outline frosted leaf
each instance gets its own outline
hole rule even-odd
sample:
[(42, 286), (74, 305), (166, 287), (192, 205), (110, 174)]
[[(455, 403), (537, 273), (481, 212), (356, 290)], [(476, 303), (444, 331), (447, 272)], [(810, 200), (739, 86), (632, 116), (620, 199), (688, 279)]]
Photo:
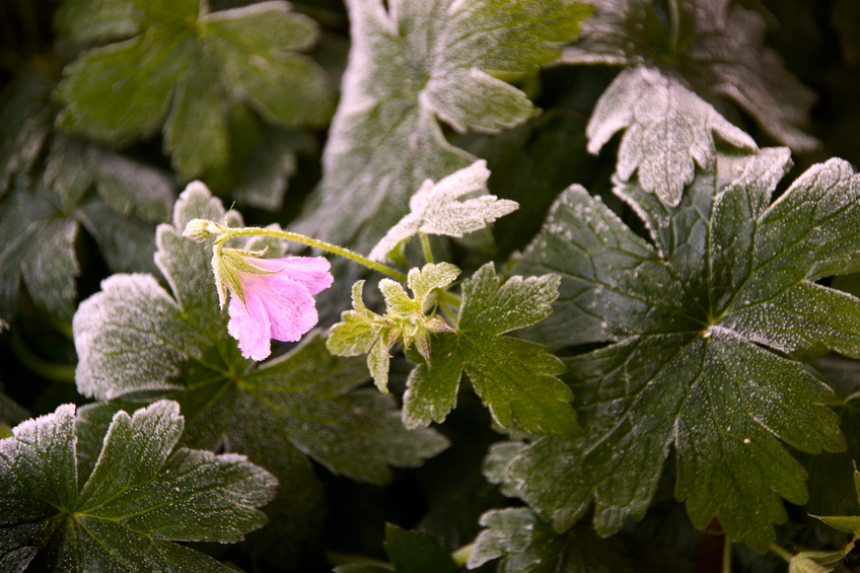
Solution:
[[(227, 332), (228, 313), (221, 313), (210, 265), (211, 253), (205, 246), (181, 235), (188, 222), (195, 218), (223, 222), (226, 214), (222, 205), (201, 183), (193, 183), (182, 193), (174, 209), (174, 222), (158, 227), (156, 262), (171, 288), (167, 291), (150, 275), (114, 275), (102, 283), (103, 290), (80, 304), (73, 326), (79, 359), (76, 375), (79, 392), (89, 396), (126, 400), (143, 390), (179, 401), (188, 422), (184, 442), (193, 447), (220, 448), (246, 455), (275, 474), (282, 483), (290, 484), (266, 510), (281, 532), (291, 536), (278, 559), (296, 559), (296, 553), (306, 550), (304, 540), (315, 531), (307, 524), (319, 522), (320, 485), (310, 469), (306, 454), (330, 469), (357, 480), (381, 484), (391, 477), (390, 465), (413, 467), (443, 449), (448, 442), (435, 431), (408, 432), (403, 427), (393, 401), (375, 392), (355, 390), (369, 378), (360, 359), (335, 358), (326, 350), (323, 338), (317, 334), (307, 335), (303, 344), (285, 356), (260, 364), (242, 358), (235, 340)], [(241, 224), (240, 215), (231, 210), (227, 225)], [(276, 244), (272, 244), (267, 256), (281, 256)], [(260, 246), (245, 242), (236, 248)], [(306, 500), (299, 505), (291, 501), (296, 497)]]
[(460, 380), (464, 371), (468, 374), (474, 388), (501, 427), (511, 428), (514, 424), (530, 432), (574, 436), (578, 430), (575, 415), (569, 403), (573, 397), (569, 389), (556, 377), (564, 371), (560, 361), (541, 346), (502, 335), (507, 332), (537, 323), (551, 312), (550, 303), (556, 298), (559, 278), (552, 274), (536, 278), (512, 277), (503, 285), (490, 262), (463, 283), (463, 298), (456, 331), (442, 332), (431, 337), (430, 359), (418, 365), (409, 376), (404, 401), (404, 424), (412, 428), (444, 420), (449, 412), (455, 407)]
[(390, 228), (408, 212), (409, 197), (428, 179), (436, 181), (472, 164), (476, 158), (446, 142), (437, 120), (442, 120), (457, 130), (496, 132), (523, 122), (536, 111), (524, 94), (500, 79), (525, 74), (558, 57), (557, 43), (569, 40), (579, 31), (579, 22), (591, 12), (590, 6), (575, 0), (480, 0), (465, 2), (454, 0), (396, 1), (385, 3), (381, 0), (351, 0), (346, 3), (350, 13), (352, 46), (338, 110), (333, 122), (323, 160), (323, 179), (299, 230), (339, 244), (353, 245), (359, 251), (370, 250)]
[(673, 207), (679, 203), (684, 186), (693, 182), (696, 164), (706, 170), (712, 169), (716, 158), (715, 134), (736, 147), (753, 152), (758, 149), (752, 138), (723, 118), (714, 108), (684, 86), (676, 79), (662, 75), (659, 71), (643, 67), (623, 70), (599, 99), (586, 130), (589, 140), (588, 151), (595, 155), (616, 131), (625, 130), (618, 153), (617, 174), (625, 182), (638, 170), (638, 179), (643, 189), (656, 195), (664, 202)]
[(14, 436), (0, 441), (0, 504), (4, 509), (0, 524), (0, 564), (8, 565), (12, 571), (66, 572), (70, 570), (114, 572), (133, 570), (187, 571), (192, 572), (233, 571), (212, 558), (171, 541), (203, 541), (227, 543), (242, 541), (245, 534), (263, 526), (267, 517), (257, 509), (273, 499), (278, 481), (269, 473), (236, 454), (215, 455), (210, 452), (177, 447), (185, 424), (177, 403), (163, 400), (131, 416), (123, 411), (114, 415), (105, 435), (92, 473), (79, 482), (76, 462), (77, 444), (75, 406), (61, 405), (55, 413), (19, 424), (14, 430)]
[(498, 573), (553, 573), (563, 571), (567, 573), (612, 573), (645, 570), (642, 552), (635, 553), (636, 548), (616, 538), (600, 539), (588, 527), (578, 527), (569, 532), (558, 534), (534, 512), (526, 508), (507, 508), (487, 512), (480, 517), (480, 524), (485, 527), (477, 537), (474, 548), (467, 563), (467, 568), (474, 569), (489, 561), (501, 558), (497, 566)]
[[(388, 259), (388, 254), (403, 241), (418, 233), (443, 235), (458, 237), (484, 228), (495, 220), (516, 210), (519, 206), (516, 202), (495, 197), (487, 194), (486, 183), (490, 175), (485, 161), (481, 160), (444, 178), (437, 183), (427, 180), (410, 200), (410, 213), (391, 228), (371, 252), (368, 258), (382, 262)], [(476, 194), (480, 196), (462, 201), (458, 199)]]
[(675, 3), (678, 8), (677, 29), (650, 0), (602, 0), (595, 4), (595, 14), (583, 24), (583, 32), (564, 50), (559, 62), (571, 64), (601, 64), (619, 66), (643, 66), (663, 69), (666, 75), (680, 77), (707, 101), (712, 102), (722, 97), (733, 101), (753, 117), (762, 129), (776, 140), (798, 152), (811, 151), (820, 143), (802, 130), (809, 122), (808, 112), (815, 98), (814, 92), (802, 84), (786, 70), (780, 57), (764, 45), (766, 26), (760, 14), (724, 0), (687, 0)]
[[(29, 177), (17, 177), (10, 193), (0, 202), (0, 321), (9, 321), (18, 313), (19, 287), (22, 280), (36, 305), (54, 315), (68, 320), (73, 315), (77, 296), (75, 280), (80, 271), (74, 246), (81, 224), (94, 237), (109, 267), (115, 271), (152, 270), (153, 224), (167, 219), (174, 196), (173, 182), (166, 174), (90, 143), (54, 134), (41, 169)], [(24, 116), (0, 115), (0, 197), (6, 191), (9, 176), (16, 173), (23, 175), (36, 168), (36, 161), (50, 132), (51, 108), (47, 98), (53, 84), (41, 76), (22, 75), (12, 83), (4, 109)]]
[(527, 334), (559, 347), (608, 342), (603, 348), (565, 360), (585, 437), (573, 442), (555, 438), (542, 439), (517, 453), (504, 470), (493, 472), (562, 531), (570, 527), (594, 504), (594, 525), (600, 536), (617, 532), (629, 516), (640, 520), (650, 504), (671, 447), (677, 453), (676, 497), (684, 502), (694, 526), (703, 528), (717, 516), (729, 536), (763, 552), (775, 538), (772, 525), (787, 520), (782, 498), (799, 505), (807, 502), (806, 472), (776, 439), (806, 453), (842, 451), (846, 446), (836, 415), (829, 408), (839, 400), (831, 389), (811, 373), (802, 362), (831, 350), (860, 358), (860, 299), (815, 283), (818, 278), (857, 270), (860, 247), (860, 179), (846, 162), (836, 159), (811, 167), (773, 204), (769, 199), (781, 175), (791, 167), (786, 149), (772, 149), (755, 156), (718, 156), (713, 172), (699, 171), (675, 208), (644, 191), (636, 182), (616, 181), (616, 192), (644, 218), (657, 248), (634, 233), (600, 202), (576, 185), (561, 194), (542, 230), (511, 271), (536, 276), (551, 270), (563, 276), (550, 320)]
[(50, 107), (47, 103), (54, 85), (47, 77), (31, 72), (19, 72), (6, 88), (6, 92), (0, 103), (0, 199), (9, 191), (11, 177), (17, 174), (26, 175), (33, 169), (51, 130), (52, 115)]
[(230, 122), (251, 109), (272, 124), (286, 127), (325, 122), (331, 110), (331, 96), (323, 70), (309, 59), (296, 53), (313, 45), (319, 32), (314, 20), (291, 12), (289, 3), (275, 0), (229, 10), (211, 12), (197, 0), (139, 2), (135, 0), (71, 0), (58, 12), (55, 25), (69, 37), (81, 41), (105, 41), (128, 40), (85, 52), (65, 69), (56, 97), (65, 105), (56, 121), (64, 128), (92, 139), (122, 143), (163, 130), (165, 150), (170, 152), (174, 168), (185, 180), (200, 176), (231, 162), (236, 154), (230, 135)]

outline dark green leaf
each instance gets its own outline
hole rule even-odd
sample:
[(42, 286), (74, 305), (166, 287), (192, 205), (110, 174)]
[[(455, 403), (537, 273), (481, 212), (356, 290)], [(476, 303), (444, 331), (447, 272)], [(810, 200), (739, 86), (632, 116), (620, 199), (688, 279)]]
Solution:
[(0, 205), (0, 319), (8, 320), (18, 312), (19, 283), (23, 280), (36, 305), (58, 316), (70, 319), (75, 310), (76, 287), (75, 280), (80, 271), (75, 251), (75, 240), (82, 223), (96, 240), (110, 268), (116, 271), (147, 270), (153, 268), (152, 224), (168, 218), (173, 196), (173, 183), (161, 172), (87, 143), (54, 135), (42, 177), (33, 179), (28, 183), (23, 179), (18, 180), (12, 193)]
[[(560, 61), (572, 64), (601, 64), (663, 68), (668, 76), (679, 76), (709, 103), (721, 96), (733, 101), (753, 117), (767, 134), (798, 152), (811, 151), (820, 143), (801, 129), (808, 121), (808, 112), (815, 99), (814, 93), (786, 70), (780, 56), (764, 46), (765, 22), (758, 13), (724, 0), (692, 0), (671, 3), (678, 9), (677, 21), (666, 22), (656, 3), (649, 0), (603, 0), (596, 4), (594, 16), (583, 24), (583, 32), (563, 53)], [(682, 123), (671, 127), (676, 135), (686, 133)]]
[(447, 143), (437, 122), (442, 120), (458, 131), (472, 130), (494, 132), (517, 125), (535, 113), (535, 108), (521, 92), (497, 78), (532, 73), (534, 67), (554, 60), (559, 52), (555, 43), (569, 40), (579, 31), (579, 22), (591, 12), (590, 7), (574, 0), (484, 0), (466, 3), (453, 0), (389, 1), (387, 11), (382, 0), (350, 0), (347, 4), (350, 12), (352, 48), (340, 106), (334, 121), (324, 160), (324, 177), (304, 229), (335, 243), (355, 245), (359, 251), (369, 251), (391, 226), (408, 213), (408, 199), (428, 179), (436, 181), (472, 163), (475, 158)]
[(393, 524), (387, 523), (385, 548), (389, 559), (397, 573), (456, 573), (459, 569), (448, 552), (428, 533), (407, 531)]
[[(290, 541), (290, 550), (302, 551), (304, 538), (315, 533), (308, 523), (318, 523), (320, 491), (305, 453), (332, 470), (363, 482), (382, 483), (390, 479), (389, 465), (414, 466), (446, 447), (446, 440), (431, 430), (405, 431), (391, 399), (374, 392), (354, 390), (368, 379), (362, 360), (333, 357), (327, 350), (322, 336), (312, 333), (294, 352), (260, 365), (241, 357), (236, 341), (227, 334), (227, 313), (220, 313), (217, 292), (209, 264), (211, 255), (204, 246), (181, 236), (188, 221), (197, 217), (223, 222), (226, 212), (202, 185), (192, 185), (182, 194), (175, 208), (173, 225), (159, 226), (157, 261), (173, 292), (165, 291), (154, 277), (146, 275), (114, 275), (103, 283), (103, 291), (82, 303), (73, 323), (79, 358), (77, 381), (80, 392), (101, 398), (117, 398), (144, 391), (177, 399), (188, 422), (185, 442), (195, 447), (218, 448), (243, 453), (276, 474), (285, 487), (267, 512)], [(231, 224), (241, 223), (238, 213), (231, 211)], [(278, 257), (280, 249), (273, 247), (268, 254)]]
[(245, 534), (266, 524), (266, 517), (258, 508), (272, 499), (277, 482), (272, 475), (235, 454), (215, 455), (209, 452), (176, 447), (185, 425), (177, 403), (161, 401), (131, 416), (121, 411), (113, 417), (92, 473), (84, 483), (77, 481), (75, 406), (60, 406), (55, 413), (16, 426), (14, 437), (0, 440), (0, 562), (6, 571), (58, 572), (88, 570), (108, 573), (146, 570), (199, 572), (232, 571), (210, 557), (170, 541), (213, 541), (231, 543), (243, 540)]
[(317, 29), (312, 19), (289, 12), (289, 4), (277, 0), (210, 14), (205, 5), (195, 0), (141, 2), (137, 0), (73, 0), (58, 14), (57, 25), (72, 37), (82, 40), (132, 36), (130, 40), (87, 52), (67, 67), (57, 95), (67, 105), (58, 119), (59, 125), (88, 137), (120, 143), (152, 134), (163, 126), (166, 150), (171, 153), (175, 170), (188, 180), (227, 163), (237, 150), (232, 150), (228, 125), (231, 107), (248, 106), (273, 125), (290, 126), (323, 122), (330, 112), (331, 99), (322, 70), (308, 59), (292, 52), (308, 48), (316, 41)]
[(8, 191), (11, 177), (16, 174), (25, 175), (31, 172), (51, 130), (52, 112), (47, 102), (54, 85), (47, 77), (34, 73), (23, 72), (18, 74), (6, 88), (7, 92), (0, 102), (0, 199)]
[(806, 453), (842, 451), (846, 444), (830, 406), (838, 402), (837, 396), (798, 361), (832, 349), (853, 356), (860, 354), (860, 300), (813, 283), (816, 278), (857, 269), (853, 258), (860, 233), (860, 205), (856, 201), (860, 179), (843, 160), (813, 166), (770, 206), (770, 194), (789, 163), (785, 152), (766, 150), (753, 157), (718, 157), (715, 173), (700, 172), (674, 208), (632, 183), (617, 183), (616, 192), (644, 218), (656, 247), (641, 239), (581, 188), (572, 187), (560, 197), (542, 231), (512, 271), (527, 274), (559, 273), (563, 278), (552, 318), (537, 338), (555, 341), (555, 346), (610, 342), (608, 347), (566, 360), (585, 438), (572, 442), (559, 438), (541, 439), (516, 456), (504, 473), (520, 494), (564, 532), (595, 502), (595, 527), (602, 536), (617, 531), (629, 516), (640, 519), (652, 500), (664, 460), (673, 444), (677, 453), (676, 497), (685, 502), (694, 526), (704, 527), (716, 516), (730, 536), (762, 552), (774, 538), (772, 524), (787, 520), (781, 497), (799, 505), (806, 503), (805, 471), (775, 437)]
[(573, 397), (570, 391), (556, 376), (565, 371), (560, 361), (536, 344), (501, 335), (534, 324), (545, 318), (551, 311), (550, 303), (556, 298), (559, 279), (554, 275), (532, 278), (512, 277), (503, 286), (491, 263), (482, 267), (468, 280), (463, 282), (463, 300), (456, 332), (438, 334), (432, 338), (430, 361), (417, 366), (407, 381), (408, 389), (404, 396), (404, 423), (409, 427), (427, 425), (432, 421), (442, 421), (456, 404), (457, 391), (463, 370), (467, 373), (476, 391), (501, 426), (511, 428), (514, 423), (533, 433), (576, 435), (578, 428), (574, 413), (569, 403)]

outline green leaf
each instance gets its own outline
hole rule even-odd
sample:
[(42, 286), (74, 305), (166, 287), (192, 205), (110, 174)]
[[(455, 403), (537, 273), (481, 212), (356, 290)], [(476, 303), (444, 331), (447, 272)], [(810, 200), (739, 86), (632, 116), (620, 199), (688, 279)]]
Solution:
[(572, 392), (556, 377), (565, 371), (560, 361), (536, 344), (501, 335), (538, 322), (551, 313), (550, 303), (556, 298), (559, 279), (556, 275), (533, 278), (512, 277), (503, 286), (491, 263), (482, 267), (468, 280), (463, 282), (463, 299), (456, 332), (438, 334), (432, 338), (430, 360), (417, 366), (409, 376), (404, 401), (404, 423), (411, 428), (442, 421), (455, 406), (460, 379), (464, 370), (468, 374), (474, 388), (500, 425), (510, 429), (514, 423), (533, 433), (576, 435), (578, 428), (574, 413), (569, 404), (573, 397)]
[(124, 412), (116, 413), (105, 436), (94, 470), (84, 482), (77, 479), (75, 406), (61, 405), (55, 413), (25, 422), (14, 429), (14, 437), (0, 440), (0, 562), (15, 571), (54, 571), (85, 570), (111, 572), (135, 570), (186, 571), (193, 572), (232, 571), (210, 557), (170, 541), (214, 541), (228, 544), (243, 540), (245, 534), (266, 524), (266, 516), (257, 509), (271, 500), (278, 482), (272, 475), (235, 454), (216, 455), (209, 452), (176, 447), (182, 434), (184, 421), (175, 402), (161, 401), (130, 416)]
[(634, 172), (638, 172), (638, 182), (645, 191), (657, 194), (661, 201), (675, 207), (680, 200), (684, 187), (693, 181), (696, 163), (704, 170), (712, 170), (716, 159), (715, 135), (746, 151), (754, 151), (758, 149), (753, 139), (721, 116), (712, 106), (701, 99), (676, 79), (662, 75), (659, 71), (642, 67), (622, 71), (602, 95), (595, 108), (586, 131), (589, 140), (588, 151), (594, 155), (619, 130), (626, 129), (618, 153), (617, 174), (624, 181), (629, 180)]
[(359, 251), (370, 250), (408, 211), (409, 198), (428, 179), (436, 182), (475, 161), (471, 155), (447, 143), (437, 121), (442, 120), (458, 131), (496, 132), (517, 125), (536, 112), (525, 94), (500, 80), (528, 73), (559, 56), (557, 43), (569, 40), (579, 31), (579, 23), (592, 12), (590, 6), (574, 0), (484, 0), (466, 3), (453, 0), (395, 1), (386, 4), (381, 0), (350, 0), (347, 4), (350, 13), (352, 46), (342, 97), (325, 152), (323, 180), (301, 230), (339, 244), (353, 244)]
[(407, 531), (391, 523), (387, 523), (385, 547), (386, 552), (397, 573), (455, 573), (460, 569), (452, 559), (451, 553), (447, 551), (428, 533)]
[(812, 167), (770, 206), (770, 194), (790, 164), (785, 150), (765, 150), (753, 157), (718, 157), (715, 173), (700, 172), (674, 208), (632, 183), (617, 182), (615, 191), (644, 218), (654, 245), (638, 237), (600, 202), (575, 185), (562, 194), (540, 234), (512, 270), (526, 275), (556, 272), (563, 276), (551, 320), (537, 340), (557, 338), (554, 347), (609, 342), (609, 346), (565, 360), (585, 437), (574, 442), (552, 437), (538, 441), (516, 456), (504, 473), (524, 498), (564, 532), (595, 502), (594, 525), (601, 536), (616, 532), (629, 516), (640, 520), (651, 502), (670, 446), (677, 454), (676, 498), (685, 502), (694, 526), (704, 527), (716, 516), (729, 536), (763, 552), (775, 538), (771, 524), (787, 520), (781, 497), (797, 505), (807, 503), (806, 472), (777, 439), (805, 453), (844, 451), (846, 445), (831, 406), (839, 397), (800, 362), (832, 349), (850, 356), (860, 355), (860, 300), (812, 282), (819, 277), (856, 270), (854, 259), (860, 237), (860, 205), (855, 201), (860, 181), (845, 161), (833, 160)]
[[(519, 208), (517, 203), (486, 194), (486, 182), (490, 175), (485, 161), (481, 160), (444, 178), (435, 184), (428, 179), (409, 201), (410, 213), (392, 227), (370, 253), (369, 258), (383, 262), (387, 260), (390, 252), (402, 242), (419, 233), (462, 237), (466, 234), (485, 228), (499, 218)], [(475, 195), (479, 196), (463, 201), (457, 201), (464, 196)]]
[[(174, 168), (184, 179), (196, 178), (228, 162), (240, 149), (233, 149), (228, 125), (233, 108), (248, 106), (271, 124), (286, 126), (324, 123), (330, 112), (331, 98), (322, 69), (308, 59), (293, 52), (310, 47), (316, 41), (317, 27), (309, 18), (289, 12), (289, 4), (276, 0), (209, 14), (205, 5), (195, 0), (144, 2), (137, 0), (73, 0), (57, 15), (57, 26), (72, 38), (89, 39), (132, 36), (129, 40), (86, 52), (67, 68), (57, 93), (66, 106), (57, 121), (60, 126), (91, 138), (120, 143), (148, 136), (164, 126), (165, 150), (171, 153)], [(100, 21), (91, 33), (86, 27), (93, 25), (92, 18)]]
[[(236, 341), (227, 334), (227, 313), (220, 313), (218, 295), (209, 265), (211, 256), (204, 246), (181, 235), (188, 222), (195, 218), (224, 222), (225, 208), (201, 185), (190, 185), (175, 205), (173, 224), (158, 227), (156, 260), (171, 289), (169, 293), (150, 275), (115, 275), (103, 282), (101, 292), (81, 303), (73, 324), (79, 359), (77, 374), (78, 391), (90, 397), (127, 399), (143, 391), (177, 400), (189, 424), (183, 441), (193, 447), (220, 448), (242, 453), (274, 473), (282, 484), (289, 484), (267, 511), (286, 541), (279, 544), (282, 562), (307, 549), (306, 539), (317, 532), (307, 524), (318, 523), (322, 508), (310, 503), (296, 504), (295, 499), (320, 501), (320, 486), (305, 455), (352, 479), (382, 484), (392, 476), (389, 465), (412, 467), (445, 448), (448, 442), (434, 431), (409, 432), (403, 428), (392, 400), (373, 391), (355, 390), (368, 379), (362, 360), (333, 357), (327, 350), (322, 335), (308, 334), (303, 344), (288, 354), (259, 365), (241, 357)], [(239, 215), (233, 210), (228, 224), (242, 224)], [(279, 257), (280, 251), (272, 245), (267, 254)], [(255, 244), (236, 244), (237, 248), (255, 248)]]
[(9, 191), (11, 177), (16, 174), (23, 175), (29, 174), (34, 167), (51, 130), (52, 114), (47, 102), (54, 85), (47, 77), (32, 72), (20, 72), (5, 89), (8, 90), (0, 102), (0, 199)]
[(18, 313), (20, 283), (22, 279), (35, 303), (52, 314), (70, 319), (75, 311), (76, 287), (75, 280), (80, 271), (75, 251), (75, 243), (81, 223), (94, 238), (111, 269), (117, 271), (147, 270), (153, 268), (152, 257), (154, 246), (152, 239), (153, 224), (167, 218), (174, 195), (173, 182), (161, 172), (90, 144), (55, 135), (50, 147), (43, 175), (28, 182), (19, 178), (12, 192), (0, 205), (0, 319), (8, 320)]
[[(786, 70), (779, 54), (764, 46), (766, 28), (764, 20), (758, 13), (723, 0), (693, 0), (674, 4), (678, 11), (677, 23), (672, 23), (658, 5), (648, 0), (603, 0), (595, 4), (594, 16), (583, 24), (583, 31), (563, 53), (559, 62), (571, 64), (600, 64), (662, 68), (668, 77), (680, 77), (706, 101), (713, 102), (719, 98), (730, 99), (756, 120), (763, 131), (776, 140), (798, 152), (810, 151), (819, 145), (818, 141), (801, 130), (809, 122), (808, 113), (816, 95)], [(673, 130), (673, 134), (684, 134), (686, 130)]]
[(524, 508), (510, 508), (486, 512), (481, 518), (481, 524), (486, 527), (479, 535), (467, 564), (470, 570), (492, 560), (501, 558), (497, 568), (498, 573), (553, 573), (561, 571), (568, 573), (625, 573), (639, 570), (628, 557), (624, 543), (616, 538), (601, 539), (586, 527), (580, 527), (563, 534), (557, 534), (531, 510)]

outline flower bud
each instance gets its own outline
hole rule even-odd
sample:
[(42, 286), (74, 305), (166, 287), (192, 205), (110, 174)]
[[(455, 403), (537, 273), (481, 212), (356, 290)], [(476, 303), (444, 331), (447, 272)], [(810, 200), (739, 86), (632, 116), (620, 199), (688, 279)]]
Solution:
[(182, 236), (198, 242), (203, 242), (213, 236), (219, 235), (225, 230), (222, 226), (209, 220), (201, 219), (192, 219), (186, 226)]

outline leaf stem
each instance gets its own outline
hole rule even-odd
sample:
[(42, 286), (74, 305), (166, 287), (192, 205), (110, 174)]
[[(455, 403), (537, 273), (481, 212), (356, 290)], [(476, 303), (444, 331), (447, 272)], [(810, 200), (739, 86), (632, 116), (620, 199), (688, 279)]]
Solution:
[(61, 365), (50, 363), (40, 358), (31, 352), (27, 347), (16, 330), (12, 330), (10, 344), (12, 350), (18, 359), (27, 369), (48, 380), (66, 383), (75, 383), (75, 366)]
[(732, 567), (731, 563), (732, 555), (732, 540), (728, 535), (724, 535), (724, 544), (722, 562), (722, 573), (732, 573)]
[(407, 276), (394, 269), (373, 261), (359, 254), (339, 246), (291, 232), (257, 227), (245, 227), (243, 228), (228, 228), (223, 232), (221, 241), (240, 236), (265, 236), (277, 238), (304, 244), (313, 247), (344, 257), (372, 269), (383, 273), (401, 282), (407, 282)]
[(768, 548), (786, 561), (786, 562), (790, 563), (794, 556), (792, 553), (773, 542)]
[(680, 15), (678, 3), (678, 0), (669, 0), (668, 4), (669, 8), (671, 24), (670, 40), (670, 44), (673, 54), (673, 55), (677, 54), (679, 34), (680, 34)]
[(460, 566), (464, 565), (468, 560), (472, 553), (475, 547), (475, 542), (457, 549), (452, 555), (452, 558), (457, 565)]
[(427, 263), (434, 263), (434, 259), (430, 242), (428, 235), (424, 233), (419, 233), (420, 238), (424, 253), (424, 256)]

